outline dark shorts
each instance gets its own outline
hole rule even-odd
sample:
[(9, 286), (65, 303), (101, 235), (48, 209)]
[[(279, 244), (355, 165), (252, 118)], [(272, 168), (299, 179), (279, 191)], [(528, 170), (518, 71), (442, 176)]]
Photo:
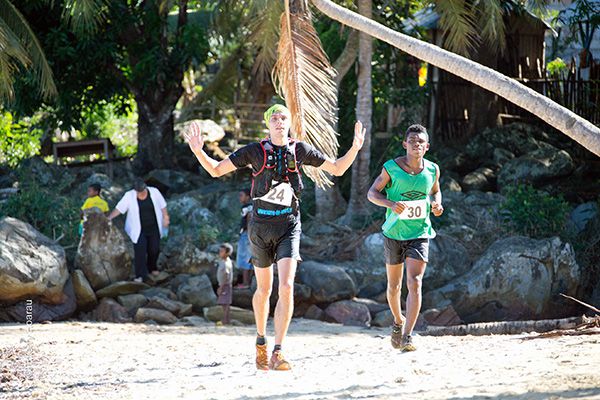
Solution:
[(252, 257), (252, 263), (255, 267), (260, 268), (270, 267), (274, 263), (284, 258), (291, 258), (301, 262), (300, 251), (301, 221), (299, 217), (281, 221), (270, 221), (266, 222), (251, 220), (248, 226), (248, 235)]
[(384, 236), (384, 252), (386, 264), (394, 265), (403, 263), (407, 257), (422, 261), (428, 262), (429, 243), (429, 239), (415, 239), (402, 241), (388, 238)]

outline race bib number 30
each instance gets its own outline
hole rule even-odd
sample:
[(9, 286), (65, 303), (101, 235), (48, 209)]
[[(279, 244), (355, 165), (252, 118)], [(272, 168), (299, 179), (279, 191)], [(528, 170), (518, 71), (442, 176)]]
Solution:
[(273, 181), (272, 186), (269, 192), (265, 195), (259, 198), (260, 200), (271, 203), (287, 207), (291, 207), (293, 196), (293, 190), (290, 183), (280, 183)]
[(427, 214), (427, 200), (424, 199), (422, 200), (404, 201), (403, 203), (407, 206), (406, 207), (403, 212), (399, 215), (399, 219), (404, 220), (409, 220), (422, 219), (426, 218)]

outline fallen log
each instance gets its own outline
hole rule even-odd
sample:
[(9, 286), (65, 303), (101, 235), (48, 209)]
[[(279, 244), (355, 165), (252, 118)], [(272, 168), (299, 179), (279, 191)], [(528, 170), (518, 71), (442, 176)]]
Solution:
[(496, 334), (516, 334), (534, 332), (540, 332), (538, 333), (553, 331), (558, 329), (563, 330), (574, 329), (584, 321), (582, 317), (569, 317), (571, 318), (543, 320), (513, 321), (505, 321), (481, 323), (467, 324), (444, 327), (427, 326), (427, 330), (418, 333), (423, 336), (462, 336), (469, 335), (480, 336)]

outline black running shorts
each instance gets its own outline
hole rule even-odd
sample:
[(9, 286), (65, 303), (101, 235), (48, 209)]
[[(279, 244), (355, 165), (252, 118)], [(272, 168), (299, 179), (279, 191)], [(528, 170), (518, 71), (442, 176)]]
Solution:
[(300, 245), (301, 227), (300, 216), (281, 221), (262, 221), (252, 218), (248, 226), (248, 236), (250, 243), (252, 258), (252, 264), (258, 268), (264, 268), (269, 267), (274, 263), (284, 258), (291, 258), (301, 262), (300, 251)]
[(406, 258), (411, 258), (423, 261), (428, 263), (429, 239), (415, 239), (402, 241), (388, 238), (384, 236), (384, 252), (386, 264), (392, 265), (404, 263)]

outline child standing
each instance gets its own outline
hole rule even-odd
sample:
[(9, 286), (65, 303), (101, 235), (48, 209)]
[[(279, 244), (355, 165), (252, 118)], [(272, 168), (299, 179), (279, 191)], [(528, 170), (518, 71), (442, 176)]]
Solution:
[(217, 303), (223, 307), (223, 316), (222, 323), (225, 325), (230, 323), (230, 306), (232, 302), (232, 296), (233, 266), (230, 256), (233, 251), (232, 245), (228, 243), (223, 243), (219, 249), (219, 257), (217, 273), (217, 279), (219, 286), (217, 293), (218, 296)]
[(78, 230), (80, 237), (83, 232), (83, 216), (85, 211), (93, 208), (97, 208), (100, 211), (105, 214), (109, 211), (108, 203), (100, 197), (101, 187), (98, 183), (94, 183), (89, 185), (87, 189), (87, 197), (84, 203), (81, 208), (81, 218)]

